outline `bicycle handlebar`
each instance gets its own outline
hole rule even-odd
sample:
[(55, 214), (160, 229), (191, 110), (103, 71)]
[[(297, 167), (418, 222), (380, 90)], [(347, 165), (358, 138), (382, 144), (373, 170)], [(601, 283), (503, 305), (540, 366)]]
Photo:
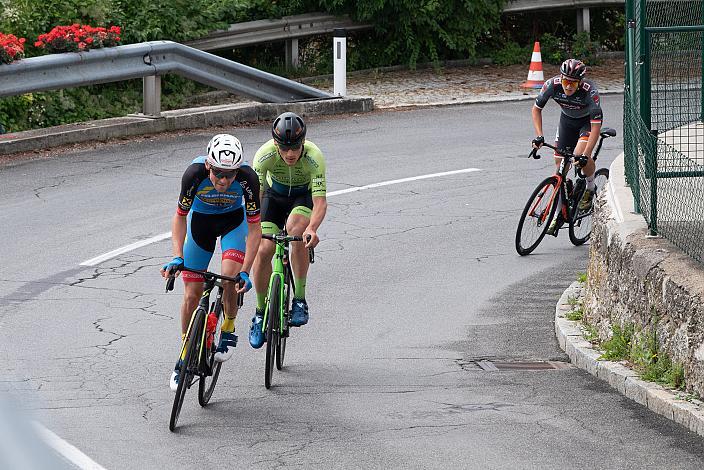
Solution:
[[(220, 280), (231, 281), (237, 284), (241, 287), (244, 283), (238, 274), (235, 278), (210, 272), (206, 270), (196, 270), (188, 268), (182, 265), (180, 265), (170, 272), (170, 276), (167, 278), (166, 285), (166, 292), (172, 291), (174, 287), (176, 277), (175, 274), (178, 271), (185, 271), (200, 274), (207, 280)], [(239, 308), (243, 305), (243, 293), (238, 293), (237, 304)]]
[[(277, 243), (301, 242), (305, 241), (302, 236), (285, 235), (277, 234), (274, 235), (270, 234), (262, 234), (262, 238), (265, 239), (271, 240)], [(309, 256), (309, 261), (311, 264), (315, 262), (314, 255), (314, 248), (308, 248)], [(310, 234), (307, 238), (307, 240), (310, 240)]]
[[(588, 157), (584, 156), (576, 156), (572, 153), (568, 152), (564, 149), (556, 147), (547, 143), (543, 143), (542, 146), (544, 146), (554, 150), (560, 155), (569, 161), (574, 161), (577, 163), (576, 168), (577, 173), (580, 178), (585, 178), (586, 176), (582, 172), (582, 168), (586, 165)], [(536, 153), (540, 148), (533, 148), (531, 152), (528, 157), (535, 159), (539, 159), (542, 157)], [(593, 158), (594, 161), (596, 161), (596, 154)]]

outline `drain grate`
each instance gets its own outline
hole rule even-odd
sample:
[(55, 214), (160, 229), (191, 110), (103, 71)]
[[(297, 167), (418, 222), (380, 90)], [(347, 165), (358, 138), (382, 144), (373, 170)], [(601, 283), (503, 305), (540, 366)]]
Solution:
[(493, 372), (505, 370), (530, 371), (556, 370), (563, 369), (569, 369), (573, 367), (570, 363), (555, 361), (496, 361), (483, 360), (475, 362), (483, 371)]

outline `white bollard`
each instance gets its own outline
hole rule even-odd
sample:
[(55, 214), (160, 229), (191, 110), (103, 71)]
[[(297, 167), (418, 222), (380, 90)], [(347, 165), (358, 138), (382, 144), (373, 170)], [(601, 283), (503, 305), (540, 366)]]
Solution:
[(346, 29), (334, 29), (334, 40), (333, 44), (334, 64), (334, 96), (346, 96)]

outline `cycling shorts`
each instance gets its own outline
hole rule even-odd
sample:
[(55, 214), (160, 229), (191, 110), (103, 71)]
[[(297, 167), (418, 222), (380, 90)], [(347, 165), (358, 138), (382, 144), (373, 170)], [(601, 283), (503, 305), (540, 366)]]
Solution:
[[(243, 264), (248, 230), (247, 223), (244, 219), (244, 211), (241, 207), (231, 212), (212, 214), (206, 214), (190, 210), (187, 219), (187, 234), (183, 249), (184, 257), (184, 265), (188, 268), (199, 270), (206, 270), (212, 257), (219, 236), (223, 260), (230, 259)], [(184, 282), (203, 282), (203, 277), (199, 274), (183, 271)]]
[(280, 194), (270, 188), (264, 191), (261, 210), (262, 218), (262, 233), (267, 234), (273, 234), (278, 233), (285, 225), (288, 214), (300, 214), (310, 219), (313, 207), (312, 194), (310, 190), (294, 195), (289, 196)]
[[(570, 153), (574, 150), (579, 140), (588, 140), (591, 130), (591, 120), (589, 116), (581, 118), (571, 118), (561, 113), (557, 134), (555, 138), (555, 146), (562, 149), (569, 149)], [(554, 157), (561, 157), (556, 151)]]

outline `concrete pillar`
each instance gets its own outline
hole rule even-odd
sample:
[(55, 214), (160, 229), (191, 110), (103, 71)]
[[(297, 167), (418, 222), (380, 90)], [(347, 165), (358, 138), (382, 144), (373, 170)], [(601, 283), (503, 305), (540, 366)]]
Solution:
[(143, 78), (143, 113), (145, 116), (160, 117), (161, 103), (161, 76), (147, 76)]
[(590, 13), (589, 8), (582, 8), (577, 10), (577, 32), (579, 33), (583, 31), (590, 32)]
[(286, 40), (285, 51), (286, 69), (296, 69), (300, 66), (299, 57), (298, 38), (291, 39)]

